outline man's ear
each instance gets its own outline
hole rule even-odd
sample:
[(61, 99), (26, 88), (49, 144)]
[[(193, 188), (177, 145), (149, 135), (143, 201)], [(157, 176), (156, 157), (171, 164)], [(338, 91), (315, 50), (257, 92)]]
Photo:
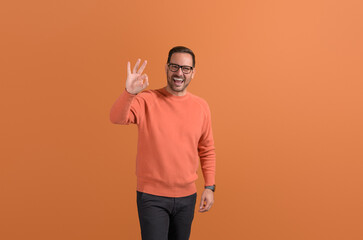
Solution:
[(168, 69), (168, 64), (166, 62), (165, 67), (165, 71), (167, 75)]
[(194, 75), (196, 71), (196, 69), (193, 69), (192, 76), (191, 77), (193, 80), (194, 76)]

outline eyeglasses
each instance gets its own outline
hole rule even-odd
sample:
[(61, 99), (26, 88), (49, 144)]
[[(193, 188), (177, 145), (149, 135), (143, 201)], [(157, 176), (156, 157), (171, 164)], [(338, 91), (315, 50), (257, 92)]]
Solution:
[(193, 67), (189, 66), (181, 66), (177, 64), (169, 63), (168, 64), (168, 69), (173, 72), (177, 72), (179, 69), (180, 67), (182, 71), (185, 74), (189, 74), (193, 69)]

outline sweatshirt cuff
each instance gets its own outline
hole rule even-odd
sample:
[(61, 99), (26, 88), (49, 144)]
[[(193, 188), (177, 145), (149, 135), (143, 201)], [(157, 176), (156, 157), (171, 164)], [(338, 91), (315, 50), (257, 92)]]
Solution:
[(127, 91), (126, 87), (125, 86), (125, 91), (128, 95), (132, 96), (136, 96), (138, 94), (133, 94)]
[(215, 185), (215, 175), (213, 174), (207, 174), (209, 175), (204, 175), (205, 181), (205, 186), (210, 186)]

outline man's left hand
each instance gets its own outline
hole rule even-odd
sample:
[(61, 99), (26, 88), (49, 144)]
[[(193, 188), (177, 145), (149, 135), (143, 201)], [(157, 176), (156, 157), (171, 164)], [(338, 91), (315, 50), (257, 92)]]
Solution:
[(203, 192), (201, 199), (200, 205), (199, 212), (202, 212), (201, 213), (209, 211), (212, 206), (214, 202), (214, 193), (213, 191), (209, 189), (205, 189)]

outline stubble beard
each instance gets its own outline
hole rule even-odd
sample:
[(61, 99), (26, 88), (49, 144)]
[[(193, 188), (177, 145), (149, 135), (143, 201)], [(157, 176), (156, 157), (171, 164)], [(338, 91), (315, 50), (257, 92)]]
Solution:
[(189, 80), (188, 84), (185, 77), (184, 79), (183, 86), (182, 88), (178, 88), (174, 86), (174, 82), (173, 78), (175, 77), (179, 77), (181, 76), (171, 75), (168, 79), (167, 83), (168, 83), (169, 88), (175, 92), (183, 92), (188, 86), (190, 82)]

